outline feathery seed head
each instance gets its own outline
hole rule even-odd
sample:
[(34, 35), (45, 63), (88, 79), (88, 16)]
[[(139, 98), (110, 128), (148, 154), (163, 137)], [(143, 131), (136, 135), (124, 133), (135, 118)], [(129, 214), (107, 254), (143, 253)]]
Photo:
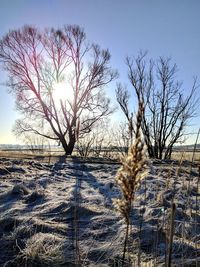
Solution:
[(122, 159), (122, 167), (118, 171), (116, 177), (116, 181), (120, 188), (122, 192), (122, 198), (115, 201), (115, 205), (117, 209), (121, 214), (124, 218), (126, 222), (129, 222), (130, 212), (131, 212), (132, 202), (134, 199), (134, 193), (138, 184), (139, 184), (140, 180), (144, 178), (148, 174), (145, 168), (147, 163), (144, 148), (144, 143), (142, 138), (141, 131), (142, 118), (144, 110), (144, 103), (139, 103), (138, 111), (136, 119), (135, 142), (129, 149), (127, 156)]

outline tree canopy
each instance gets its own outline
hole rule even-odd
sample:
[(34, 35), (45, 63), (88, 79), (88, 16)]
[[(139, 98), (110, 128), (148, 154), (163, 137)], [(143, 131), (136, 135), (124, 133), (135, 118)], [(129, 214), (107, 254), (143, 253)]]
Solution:
[[(126, 60), (128, 71), (128, 77), (137, 98), (138, 103), (143, 102), (145, 108), (143, 114), (142, 122), (141, 126), (148, 151), (150, 157), (162, 159), (163, 158), (170, 158), (174, 144), (183, 141), (183, 137), (185, 136), (185, 131), (190, 119), (194, 116), (198, 101), (194, 97), (197, 86), (197, 79), (195, 78), (190, 90), (188, 96), (185, 96), (182, 87), (182, 83), (176, 79), (177, 68), (176, 64), (172, 64), (170, 58), (161, 57), (155, 61), (151, 59), (149, 60), (146, 59), (146, 53), (141, 52), (136, 58), (132, 58), (128, 57)], [(133, 118), (130, 111), (129, 103), (130, 95), (127, 89), (120, 84), (119, 84), (116, 91), (117, 99), (118, 102), (127, 119), (129, 126), (133, 126)], [(133, 127), (129, 127), (133, 132)]]
[(26, 26), (17, 30), (12, 30), (0, 40), (0, 61), (3, 67), (7, 72), (9, 77), (8, 84), (16, 98), (16, 103), (17, 109), (22, 113), (22, 118), (16, 122), (15, 131), (18, 134), (29, 132), (37, 134), (50, 139), (59, 141), (62, 145), (66, 154), (71, 154), (78, 138), (91, 131), (96, 122), (109, 115), (111, 112), (109, 99), (104, 94), (103, 87), (111, 82), (117, 75), (116, 71), (112, 70), (109, 65), (110, 61), (110, 54), (108, 50), (104, 50), (95, 44), (89, 44), (86, 39), (86, 35), (83, 29), (78, 26), (70, 26), (65, 26), (61, 29), (46, 29), (42, 31), (32, 26)]

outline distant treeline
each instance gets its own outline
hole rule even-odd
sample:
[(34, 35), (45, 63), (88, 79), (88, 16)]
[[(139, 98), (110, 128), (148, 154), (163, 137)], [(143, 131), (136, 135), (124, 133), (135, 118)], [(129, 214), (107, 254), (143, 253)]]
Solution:
[[(57, 145), (35, 145), (33, 146), (29, 145), (11, 144), (0, 144), (0, 150), (7, 150), (11, 151), (22, 150), (32, 150), (36, 151), (43, 150), (49, 150), (54, 149), (58, 150), (59, 149), (63, 149), (59, 146)], [(103, 152), (110, 151), (119, 151), (124, 152), (128, 151), (128, 147), (110, 146), (108, 147), (101, 147), (101, 151)], [(179, 145), (181, 146), (176, 146), (173, 148), (173, 152), (185, 151), (186, 152), (192, 152), (194, 148), (194, 145)], [(196, 151), (200, 151), (200, 144), (197, 144), (196, 147)], [(94, 146), (96, 147), (91, 147), (90, 151), (95, 151), (93, 150), (98, 149), (98, 147)], [(75, 150), (77, 149), (75, 146)]]

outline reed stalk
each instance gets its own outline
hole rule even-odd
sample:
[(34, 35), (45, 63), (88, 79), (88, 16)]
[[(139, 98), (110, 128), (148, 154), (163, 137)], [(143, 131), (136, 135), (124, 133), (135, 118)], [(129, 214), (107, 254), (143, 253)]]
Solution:
[(121, 190), (122, 194), (121, 199), (115, 200), (115, 204), (118, 210), (124, 218), (126, 225), (125, 237), (123, 250), (122, 263), (123, 267), (127, 250), (129, 237), (130, 233), (131, 217), (132, 205), (134, 199), (134, 195), (136, 188), (141, 180), (146, 176), (147, 172), (145, 167), (147, 162), (145, 153), (144, 144), (142, 136), (141, 131), (142, 118), (144, 110), (144, 103), (139, 103), (137, 115), (136, 119), (135, 140), (129, 149), (128, 155), (123, 158), (122, 162), (122, 166), (119, 170), (116, 176), (116, 180)]

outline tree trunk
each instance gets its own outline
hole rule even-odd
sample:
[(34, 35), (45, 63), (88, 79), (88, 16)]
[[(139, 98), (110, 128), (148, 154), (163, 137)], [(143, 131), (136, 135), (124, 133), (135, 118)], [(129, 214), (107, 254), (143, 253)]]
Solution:
[(166, 151), (165, 154), (165, 159), (171, 159), (172, 150), (173, 146), (168, 146)]
[(71, 155), (73, 151), (75, 144), (75, 138), (70, 138), (68, 145), (68, 150), (67, 151), (65, 150), (66, 155)]
[(160, 159), (162, 159), (163, 151), (162, 147), (159, 146), (159, 150), (158, 159), (162, 160)]
[(158, 146), (157, 142), (154, 142), (154, 147), (153, 148), (154, 154), (154, 158), (158, 159)]
[(69, 141), (68, 145), (67, 143), (64, 136), (60, 136), (60, 141), (64, 150), (66, 155), (71, 155), (73, 151), (75, 143), (75, 137), (73, 136), (69, 136)]

